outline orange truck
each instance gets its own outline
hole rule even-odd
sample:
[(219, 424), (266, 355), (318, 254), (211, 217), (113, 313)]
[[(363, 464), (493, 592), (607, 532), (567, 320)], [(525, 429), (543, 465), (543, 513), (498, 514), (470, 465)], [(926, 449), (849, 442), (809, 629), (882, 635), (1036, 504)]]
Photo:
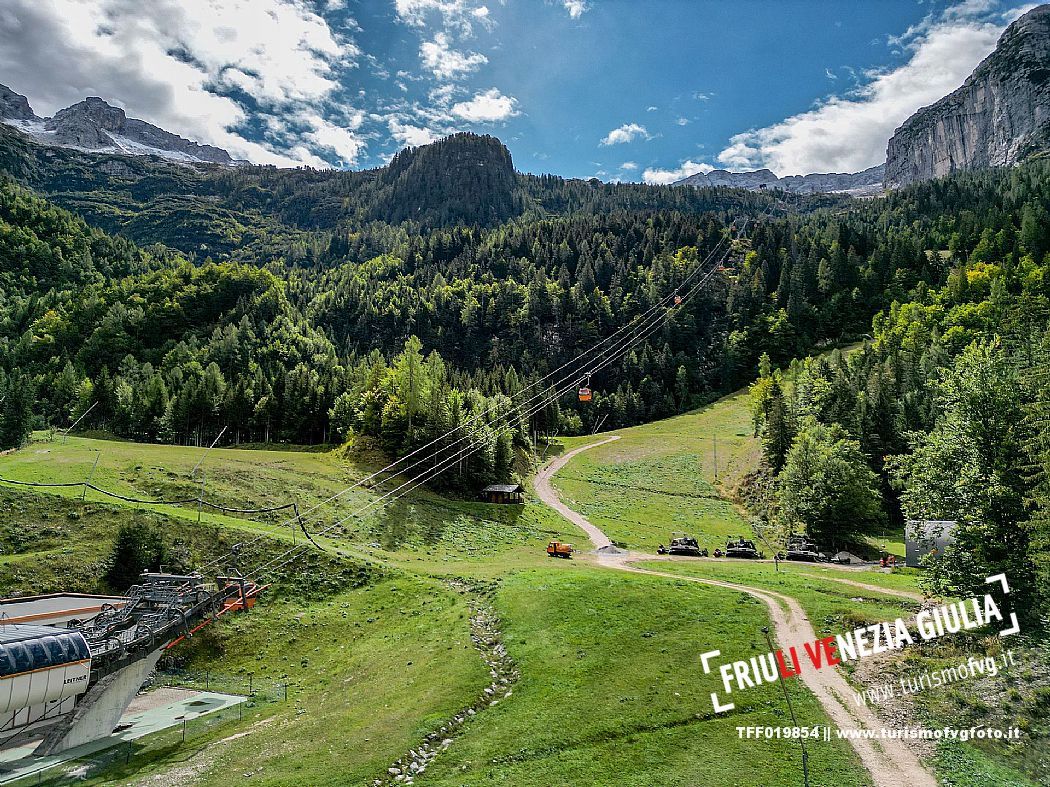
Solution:
[(570, 558), (574, 550), (571, 544), (564, 543), (556, 540), (549, 541), (547, 548), (547, 554), (551, 557), (555, 557)]

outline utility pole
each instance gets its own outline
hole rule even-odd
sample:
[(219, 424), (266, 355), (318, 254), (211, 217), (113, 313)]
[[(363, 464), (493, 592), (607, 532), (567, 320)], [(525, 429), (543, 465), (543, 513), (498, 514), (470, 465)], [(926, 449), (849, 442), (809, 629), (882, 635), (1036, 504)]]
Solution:
[(197, 522), (200, 523), (205, 490), (206, 474), (202, 467), (208, 452), (213, 449), (226, 431), (228, 427), (224, 426), (220, 432), (205, 451), (201, 458), (191, 472), (191, 481), (192, 481), (199, 467), (202, 469), (202, 475), (198, 500)]
[(717, 436), (713, 435), (712, 437), (713, 443), (713, 452), (714, 474), (714, 481), (717, 486), (718, 480), (718, 465), (717, 442)]
[(89, 408), (82, 413), (80, 417), (75, 420), (73, 424), (64, 431), (63, 444), (67, 441), (70, 431), (78, 425), (94, 408), (98, 403), (97, 399)]
[(91, 485), (101, 455), (101, 451), (97, 449), (93, 465), (86, 482), (83, 486), (82, 497), (82, 504), (86, 499), (86, 494), (90, 485)]
[[(798, 724), (784, 678), (783, 673), (779, 673), (779, 679), (792, 720), (792, 725), (797, 728)], [(809, 787), (808, 770), (808, 753), (804, 738), (800, 736), (799, 741), (802, 753), (802, 759), (804, 782), (804, 787)], [(770, 634), (769, 626), (765, 626), (761, 630), (767, 641), (770, 654), (774, 650)]]

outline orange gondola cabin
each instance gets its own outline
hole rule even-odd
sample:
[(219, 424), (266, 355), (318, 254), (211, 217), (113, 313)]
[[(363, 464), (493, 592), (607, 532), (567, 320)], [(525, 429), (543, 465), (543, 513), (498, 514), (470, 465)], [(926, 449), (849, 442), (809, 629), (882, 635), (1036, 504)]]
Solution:
[(588, 387), (581, 387), (579, 390), (579, 401), (583, 402), (587, 402), (592, 400), (592, 390)]

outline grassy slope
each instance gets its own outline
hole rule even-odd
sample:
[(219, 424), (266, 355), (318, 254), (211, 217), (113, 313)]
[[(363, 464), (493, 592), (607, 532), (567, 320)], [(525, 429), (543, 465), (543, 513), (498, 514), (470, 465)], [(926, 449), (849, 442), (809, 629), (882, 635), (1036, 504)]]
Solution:
[[(354, 562), (311, 553), (265, 594), (252, 614), (225, 618), (171, 652), (177, 660), (222, 674), (254, 673), (261, 679), (288, 681), (294, 703), (265, 706), (239, 726), (252, 732), (252, 746), (216, 746), (220, 756), (209, 758), (203, 783), (227, 783), (231, 767), (246, 771), (263, 766), (254, 783), (362, 784), (415, 744), (427, 729), (471, 701), (486, 683), (487, 671), (470, 643), (466, 600), (440, 582), (392, 570), (359, 567)], [(5, 488), (0, 489), (0, 545), (6, 553), (0, 567), (0, 595), (63, 590), (93, 591), (103, 589), (99, 579), (119, 524), (144, 518), (187, 546), (197, 561), (228, 549), (227, 533), (159, 513), (144, 513), (127, 506), (87, 503)], [(104, 784), (171, 767), (186, 759), (186, 750), (159, 736), (166, 745), (146, 744), (144, 754), (99, 781)], [(260, 557), (286, 550), (286, 542), (265, 540), (252, 553)], [(220, 725), (209, 737), (213, 740), (230, 735), (239, 725)], [(265, 725), (253, 726), (260, 716), (274, 718)], [(209, 742), (207, 738), (194, 740), (194, 747)]]
[[(713, 646), (752, 656), (767, 615), (756, 601), (731, 591), (615, 573), (545, 559), (541, 547), (555, 532), (578, 540), (565, 523), (534, 502), (516, 509), (448, 501), (427, 494), (351, 529), (341, 547), (386, 563), (397, 574), (365, 590), (343, 592), (328, 600), (298, 600), (289, 592), (265, 598), (255, 614), (225, 622), (195, 644), (194, 664), (217, 671), (253, 670), (258, 674), (286, 673), (299, 685), (298, 704), (260, 710), (275, 721), (255, 726), (256, 716), (220, 727), (212, 740), (250, 730), (250, 746), (206, 746), (203, 784), (219, 783), (232, 774), (252, 772), (259, 783), (365, 784), (452, 712), (468, 704), (485, 680), (485, 669), (472, 648), (458, 647), (467, 635), (465, 603), (434, 576), (500, 577), (495, 603), (503, 620), (507, 645), (523, 673), (511, 699), (481, 714), (417, 784), (452, 785), (512, 784), (545, 785), (792, 784), (798, 776), (797, 748), (778, 743), (747, 744), (736, 740), (736, 724), (782, 724), (782, 700), (774, 693), (753, 692), (754, 701), (726, 717), (708, 718), (710, 688), (698, 674), (697, 654)], [(674, 529), (692, 529), (713, 539), (745, 530), (733, 508), (710, 498), (714, 476), (712, 432), (718, 434), (718, 455), (723, 485), (746, 472), (757, 453), (743, 396), (737, 395), (697, 413), (621, 432), (623, 440), (580, 455), (555, 478), (558, 486), (613, 537), (650, 550)], [(185, 480), (201, 450), (70, 439), (66, 446), (38, 444), (0, 460), (0, 476), (30, 478), (85, 477), (98, 447), (104, 450), (97, 479), (104, 485), (152, 495), (169, 469)], [(250, 505), (281, 500), (290, 488), (302, 500), (319, 499), (368, 471), (368, 463), (346, 466), (335, 456), (315, 453), (222, 450), (209, 456), (209, 488)], [(904, 609), (909, 603), (806, 576), (829, 570), (810, 566), (788, 566), (776, 589), (801, 596), (819, 627)], [(867, 784), (867, 779), (845, 746), (822, 744), (811, 758), (819, 784)], [(682, 567), (761, 585), (772, 567), (723, 562)], [(112, 776), (122, 782), (184, 763), (187, 751), (176, 746)], [(914, 575), (844, 574), (875, 586), (914, 589)], [(115, 518), (86, 540), (97, 559), (105, 553), (97, 544), (121, 517), (142, 516), (140, 508), (108, 508)], [(798, 696), (805, 720), (820, 723), (824, 716), (808, 694)], [(26, 550), (60, 550), (68, 530), (51, 539), (31, 541)], [(628, 511), (602, 508), (623, 503), (625, 485), (636, 487)], [(222, 527), (255, 527), (244, 519), (216, 520)], [(173, 513), (173, 523), (197, 516), (194, 509)], [(38, 570), (47, 557), (12, 558), (15, 565), (35, 559)]]
[[(544, 506), (500, 506), (450, 500), (420, 489), (389, 507), (373, 509), (367, 517), (350, 519), (338, 529), (340, 543), (384, 559), (424, 559), (444, 564), (507, 553), (540, 554), (550, 537), (562, 534), (567, 524)], [(335, 452), (324, 453), (275, 450), (215, 449), (205, 459), (207, 499), (232, 508), (263, 508), (296, 501), (312, 530), (324, 528), (398, 486), (402, 480), (356, 488), (311, 515), (304, 512), (380, 468), (379, 460), (369, 457), (346, 462)], [(79, 482), (87, 479), (98, 456), (93, 482), (98, 486), (125, 496), (143, 499), (193, 499), (199, 494), (199, 485), (191, 481), (191, 473), (204, 454), (202, 449), (71, 437), (66, 441), (36, 442), (19, 451), (0, 456), (0, 478), (47, 483)], [(204, 508), (200, 521), (226, 527), (252, 530), (285, 539), (302, 538), (288, 511), (250, 517), (215, 513)], [(159, 512), (175, 518), (197, 521), (197, 506), (144, 506), (108, 500), (116, 505)], [(81, 487), (37, 490), (47, 494), (79, 498)], [(89, 490), (88, 501), (106, 500)]]
[(782, 564), (778, 572), (771, 563), (758, 564), (741, 561), (698, 560), (687, 562), (654, 561), (639, 564), (646, 568), (689, 576), (720, 579), (758, 588), (772, 590), (798, 599), (818, 635), (829, 636), (864, 625), (900, 617), (909, 618), (919, 610), (919, 602), (887, 594), (877, 593), (858, 587), (837, 582), (832, 578), (837, 576), (876, 586), (917, 591), (913, 578), (911, 588), (902, 583), (888, 583), (882, 580), (887, 576), (877, 572), (834, 572), (830, 569), (823, 578), (812, 565)]
[[(470, 642), (465, 599), (436, 581), (399, 575), (307, 607), (297, 603), (261, 605), (251, 616), (241, 616), (221, 626), (197, 647), (190, 666), (289, 678), (293, 702), (264, 707), (240, 724), (227, 725), (193, 741), (206, 765), (194, 785), (228, 785), (232, 774), (252, 773), (252, 785), (365, 785), (384, 772), (391, 763), (479, 694), (487, 682), (487, 670)], [(164, 771), (184, 760), (185, 752), (160, 750), (152, 757), (108, 773), (97, 783), (139, 779), (148, 773)], [(222, 742), (241, 728), (249, 734), (234, 746)]]
[[(486, 711), (418, 783), (443, 786), (522, 785), (768, 785), (797, 783), (801, 771), (798, 743), (776, 741), (759, 745), (737, 739), (736, 725), (781, 725), (784, 703), (775, 686), (751, 692), (736, 712), (714, 717), (709, 698), (717, 677), (699, 675), (697, 654), (716, 647), (735, 657), (748, 657), (765, 648), (760, 628), (769, 621), (762, 603), (741, 593), (582, 567), (570, 571), (536, 570), (517, 573), (504, 579), (496, 603), (505, 623), (505, 640), (523, 670), (512, 698)], [(829, 742), (812, 761), (814, 784), (857, 785), (870, 783), (847, 746)], [(810, 695), (796, 693), (797, 709), (806, 723), (823, 723), (823, 714)]]
[[(585, 515), (615, 541), (653, 552), (659, 543), (666, 543), (672, 531), (687, 531), (710, 549), (725, 545), (726, 537), (750, 532), (746, 523), (733, 506), (719, 496), (719, 490), (730, 488), (757, 463), (760, 447), (752, 432), (747, 394), (743, 391), (724, 398), (709, 407), (670, 419), (614, 432), (622, 438), (579, 455), (554, 477), (554, 484), (565, 502)], [(594, 437), (566, 439), (567, 449), (593, 441)]]
[[(468, 523), (452, 538), (403, 540), (396, 550), (369, 550), (393, 567), (397, 577), (325, 600), (298, 599), (290, 592), (265, 597), (253, 615), (227, 620), (192, 645), (193, 664), (220, 672), (251, 670), (258, 675), (290, 675), (297, 704), (260, 710), (274, 721), (254, 727), (256, 716), (221, 726), (210, 736), (213, 742), (239, 730), (250, 731), (251, 746), (205, 746), (203, 784), (217, 783), (230, 773), (250, 772), (263, 783), (363, 783), (412, 746), (438, 721), (469, 702), (484, 682), (485, 668), (473, 649), (468, 647), (464, 601), (428, 575), (503, 576), (495, 600), (508, 634), (508, 646), (524, 673), (512, 700), (484, 713), (427, 778), (438, 784), (459, 778), (464, 762), (513, 754), (526, 745), (541, 752), (533, 763), (505, 763), (508, 783), (547, 785), (593, 773), (594, 784), (674, 784), (684, 772), (698, 779), (719, 759), (713, 752), (726, 747), (745, 753), (733, 730), (741, 718), (696, 719), (709, 711), (708, 689), (695, 682), (697, 649), (747, 619), (744, 650), (766, 619), (763, 609), (742, 596), (593, 570), (576, 563), (550, 562), (541, 551), (547, 534), (568, 526), (534, 503), (515, 509), (416, 499), (416, 511), (451, 510)], [(165, 490), (147, 481), (171, 466), (185, 479), (200, 450), (70, 439), (69, 444), (36, 445), (0, 460), (0, 476), (49, 479), (84, 478), (97, 448), (104, 451), (96, 477), (102, 485), (137, 494), (158, 494)], [(315, 498), (362, 469), (344, 470), (333, 456), (266, 451), (216, 451), (208, 458), (215, 489), (250, 504), (279, 500), (283, 471), (294, 489), (316, 489)], [(97, 524), (71, 559), (101, 561), (119, 521), (147, 515), (177, 532), (194, 528), (195, 511), (144, 514), (140, 507), (89, 504), (83, 518)], [(177, 746), (149, 750), (111, 778), (125, 780), (178, 766), (186, 754)], [(80, 502), (14, 490), (5, 493), (60, 518), (78, 515)], [(866, 784), (846, 749), (831, 752), (826, 766), (837, 784)], [(790, 746), (776, 746), (758, 754), (775, 774), (797, 769)], [(742, 713), (757, 720), (774, 721), (779, 708), (772, 694)], [(548, 683), (553, 669), (574, 700), (569, 704)], [(472, 783), (488, 783), (484, 772), (467, 766)], [(571, 740), (572, 759), (549, 753)], [(392, 522), (414, 513), (403, 506), (385, 518)], [(243, 520), (218, 520), (221, 529), (244, 526)], [(523, 528), (536, 532), (527, 539), (505, 533)], [(398, 594), (385, 595), (390, 583), (399, 586)]]

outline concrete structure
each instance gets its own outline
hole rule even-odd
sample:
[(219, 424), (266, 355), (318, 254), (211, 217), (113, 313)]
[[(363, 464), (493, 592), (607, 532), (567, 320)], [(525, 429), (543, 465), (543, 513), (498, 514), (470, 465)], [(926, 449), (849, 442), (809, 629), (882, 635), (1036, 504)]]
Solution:
[(940, 555), (954, 540), (954, 533), (957, 522), (952, 520), (908, 520), (906, 524), (905, 540), (906, 552), (906, 566), (916, 568), (921, 566), (921, 559), (928, 554)]
[(120, 670), (106, 675), (96, 682), (79, 701), (71, 714), (50, 729), (34, 753), (38, 756), (52, 755), (83, 745), (107, 736), (115, 730), (127, 708), (142, 687), (146, 679), (155, 668), (165, 648), (161, 647), (143, 658), (137, 660)]

